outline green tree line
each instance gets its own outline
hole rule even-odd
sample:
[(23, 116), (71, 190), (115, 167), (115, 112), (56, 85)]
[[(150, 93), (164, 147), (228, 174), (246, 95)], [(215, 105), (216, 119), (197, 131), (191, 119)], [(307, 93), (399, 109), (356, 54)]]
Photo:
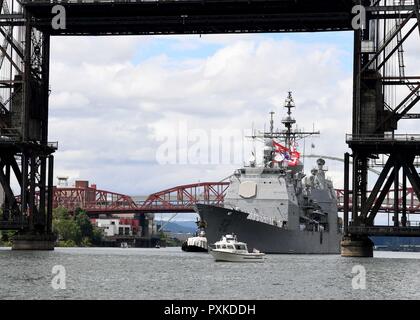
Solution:
[(53, 218), (52, 225), (53, 231), (56, 235), (58, 240), (59, 246), (66, 247), (82, 246), (87, 247), (94, 245), (100, 245), (102, 241), (103, 233), (101, 229), (93, 225), (92, 225), (86, 212), (81, 209), (76, 209), (73, 216), (70, 214), (66, 208), (60, 207), (53, 210)]
[[(97, 246), (101, 244), (103, 236), (103, 233), (101, 229), (92, 225), (86, 212), (81, 209), (76, 209), (74, 214), (70, 214), (66, 208), (60, 207), (53, 210), (53, 218), (52, 225), (53, 231), (57, 237), (58, 242), (58, 246), (65, 247), (71, 247), (82, 246), (86, 247), (93, 246)], [(16, 231), (0, 231), (0, 246), (11, 246), (11, 241)], [(2, 219), (2, 211), (0, 208), (0, 219)]]
[[(0, 232), (0, 246), (4, 246), (9, 247), (11, 246), (11, 240), (14, 235), (17, 232), (13, 231), (7, 231), (3, 230), (1, 231)], [(3, 210), (4, 209), (0, 208), (0, 221), (4, 220), (3, 219)]]

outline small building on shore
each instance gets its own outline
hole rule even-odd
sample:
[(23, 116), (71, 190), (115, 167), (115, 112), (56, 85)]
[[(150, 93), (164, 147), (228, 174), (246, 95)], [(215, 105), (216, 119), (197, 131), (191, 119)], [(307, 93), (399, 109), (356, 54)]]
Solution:
[(93, 223), (104, 231), (104, 235), (107, 237), (111, 237), (119, 235), (123, 236), (132, 236), (137, 234), (133, 234), (133, 226), (130, 224), (124, 224), (124, 223), (123, 219), (96, 219)]

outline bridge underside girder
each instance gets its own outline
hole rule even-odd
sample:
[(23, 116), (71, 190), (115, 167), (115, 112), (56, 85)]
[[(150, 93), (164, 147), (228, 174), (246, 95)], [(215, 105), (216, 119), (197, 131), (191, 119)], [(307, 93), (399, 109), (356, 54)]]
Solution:
[(175, 1), (169, 1), (154, 1), (150, 2), (140, 1), (125, 2), (61, 3), (66, 9), (67, 17), (66, 30), (54, 30), (51, 25), (52, 16), (51, 10), (55, 3), (41, 1), (25, 2), (26, 7), (34, 17), (34, 26), (53, 35), (73, 34), (88, 35), (131, 34), (176, 34), (239, 33), (262, 32), (291, 32), (334, 31), (351, 30), (353, 0), (340, 1), (332, 0), (315, 1), (311, 0), (302, 0), (298, 1), (290, 0), (275, 1), (269, 0), (226, 1), (222, 0), (202, 1), (193, 0)]

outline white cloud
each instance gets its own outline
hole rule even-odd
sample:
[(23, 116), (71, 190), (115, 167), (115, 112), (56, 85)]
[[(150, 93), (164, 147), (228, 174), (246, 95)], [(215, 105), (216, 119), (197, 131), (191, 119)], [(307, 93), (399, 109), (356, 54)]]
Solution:
[[(254, 126), (262, 129), (268, 122), (268, 111), (277, 111), (276, 120), (278, 128), (285, 111), (282, 105), (288, 90), (293, 90), (297, 106), (294, 114), (301, 127), (311, 131), (313, 124), (321, 131), (321, 137), (313, 139), (318, 154), (341, 156), (347, 148), (344, 139), (351, 125), (352, 75), (342, 62), (351, 64), (351, 55), (341, 49), (340, 45), (301, 43), (289, 39), (285, 40), (255, 35), (236, 36), (230, 35), (217, 37), (179, 37), (179, 48), (173, 40), (169, 45), (181, 51), (200, 50), (200, 46), (215, 44), (221, 47), (205, 57), (184, 58), (163, 52), (136, 62), (134, 58), (139, 50), (153, 44), (156, 38), (54, 38), (52, 49), (51, 82), (52, 87), (50, 140), (58, 140), (61, 144), (56, 156), (56, 175), (63, 174), (73, 175), (97, 183), (99, 188), (132, 194), (146, 194), (179, 184), (209, 180), (218, 181), (229, 175), (238, 165), (197, 165), (163, 166), (156, 163), (155, 155), (159, 145), (158, 136), (175, 134), (180, 122), (185, 120), (191, 129), (218, 130), (230, 129), (245, 130)], [(341, 164), (329, 163), (330, 173), (337, 181), (337, 187), (341, 185)], [(308, 171), (315, 161), (306, 160)]]
[(53, 63), (61, 62), (67, 65), (76, 65), (84, 63), (89, 63), (105, 65), (106, 64), (115, 64), (115, 62), (125, 61), (129, 61), (133, 58), (139, 46), (146, 45), (153, 39), (146, 37), (132, 37), (134, 36), (118, 37), (114, 36), (108, 37), (83, 37), (73, 36), (75, 37), (53, 38), (51, 45)]

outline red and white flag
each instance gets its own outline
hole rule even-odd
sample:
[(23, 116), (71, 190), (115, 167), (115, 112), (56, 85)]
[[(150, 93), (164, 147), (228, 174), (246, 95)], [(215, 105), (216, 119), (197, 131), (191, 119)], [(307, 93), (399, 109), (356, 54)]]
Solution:
[(277, 143), (274, 139), (273, 142), (273, 147), (275, 148), (275, 152), (277, 153), (281, 153), (283, 154), (290, 151), (289, 150), (288, 148), (284, 146), (279, 143)]
[(273, 146), (275, 149), (276, 157), (275, 155), (274, 161), (277, 162), (287, 161), (288, 165), (290, 166), (294, 166), (298, 165), (300, 157), (300, 154), (296, 149), (297, 144), (294, 142), (292, 145), (291, 149), (288, 148), (273, 140)]

